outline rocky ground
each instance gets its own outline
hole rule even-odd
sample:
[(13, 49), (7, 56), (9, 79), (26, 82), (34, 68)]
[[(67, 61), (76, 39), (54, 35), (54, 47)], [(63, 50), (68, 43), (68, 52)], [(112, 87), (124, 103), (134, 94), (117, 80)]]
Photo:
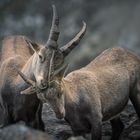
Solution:
[[(125, 124), (125, 128), (121, 137), (120, 140), (140, 140), (140, 122), (138, 120), (137, 116), (131, 103), (129, 103), (127, 107), (125, 109), (121, 114), (121, 118), (124, 124)], [(71, 132), (71, 130), (67, 123), (63, 120), (57, 120), (54, 113), (49, 106), (50, 105), (46, 105), (48, 104), (44, 105), (43, 114), (43, 119), (45, 123), (46, 127), (46, 131), (51, 134), (57, 136), (55, 137), (62, 139), (60, 138), (65, 137), (64, 139), (67, 139), (67, 136), (70, 136)], [(103, 140), (109, 140), (111, 135), (111, 127), (109, 122), (105, 122), (103, 125)], [(79, 137), (75, 138), (71, 138), (70, 140), (84, 140), (83, 138)]]
[[(59, 120), (56, 118), (54, 113), (48, 104), (44, 104), (43, 111), (43, 120), (45, 124), (46, 133), (41, 132), (36, 130), (31, 129), (20, 124), (16, 125), (9, 126), (4, 128), (0, 130), (0, 140), (63, 140), (85, 140), (84, 138), (80, 137), (70, 137), (72, 133), (70, 126), (63, 120)], [(127, 107), (125, 109), (121, 114), (121, 118), (124, 124), (125, 124), (125, 128), (120, 139), (121, 140), (140, 140), (140, 122), (139, 122), (136, 114), (132, 105), (129, 103)], [(105, 122), (103, 125), (103, 131), (102, 136), (103, 134), (103, 139), (101, 140), (109, 140), (111, 135), (111, 127), (109, 122)], [(90, 140), (89, 138), (86, 140)]]
[(36, 130), (32, 129), (21, 124), (15, 124), (17, 125), (12, 125), (4, 128), (0, 130), (0, 140), (54, 140), (54, 138), (43, 132)]

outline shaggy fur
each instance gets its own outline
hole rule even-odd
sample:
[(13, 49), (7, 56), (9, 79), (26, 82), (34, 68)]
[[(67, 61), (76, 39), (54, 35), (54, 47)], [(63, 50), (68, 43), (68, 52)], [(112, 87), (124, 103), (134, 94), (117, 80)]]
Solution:
[(50, 102), (55, 112), (57, 117), (60, 118), (64, 117), (69, 123), (75, 135), (83, 135), (83, 136), (87, 133), (91, 133), (92, 137), (92, 140), (101, 140), (102, 125), (102, 121), (110, 120), (113, 129), (112, 136), (111, 140), (118, 140), (121, 133), (123, 129), (123, 125), (119, 117), (119, 115), (126, 105), (129, 99), (131, 100), (137, 113), (140, 119), (140, 58), (131, 52), (126, 49), (117, 47), (115, 48), (108, 49), (102, 53), (90, 63), (86, 66), (81, 69), (74, 71), (70, 73), (64, 78), (62, 79), (63, 71), (62, 69), (58, 74), (53, 77), (55, 81), (46, 92), (45, 95), (46, 100)]
[[(1, 54), (2, 54), (1, 58), (0, 77), (0, 92), (1, 98), (0, 102), (3, 109), (3, 114), (0, 115), (4, 115), (4, 120), (3, 124), (4, 126), (10, 124), (20, 121), (23, 121), (28, 125), (32, 127), (44, 130), (44, 125), (41, 118), (41, 113), (42, 105), (41, 101), (39, 101), (36, 95), (29, 95), (27, 98), (27, 95), (21, 95), (20, 92), (25, 89), (29, 86), (24, 82), (22, 78), (19, 77), (17, 72), (14, 67), (16, 66), (20, 71), (22, 69), (26, 66), (26, 70), (26, 71), (23, 72), (31, 78), (34, 78), (32, 77), (33, 75), (31, 70), (28, 66), (25, 65), (32, 64), (28, 62), (30, 62), (34, 53), (32, 49), (28, 46), (25, 40), (26, 38), (22, 36), (13, 36), (6, 38), (3, 42), (2, 50)], [(33, 47), (37, 47), (39, 46), (35, 46)]]

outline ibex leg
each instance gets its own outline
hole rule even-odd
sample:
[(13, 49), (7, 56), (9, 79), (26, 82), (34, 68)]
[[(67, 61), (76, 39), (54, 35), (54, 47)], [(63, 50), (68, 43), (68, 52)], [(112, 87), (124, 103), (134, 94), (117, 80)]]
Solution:
[(92, 121), (91, 137), (91, 140), (101, 140), (102, 138), (102, 117), (101, 119), (100, 115), (95, 115), (95, 113)]
[(112, 133), (111, 140), (118, 140), (123, 130), (124, 126), (120, 118), (121, 117), (117, 117), (115, 118), (110, 121), (112, 126)]
[(140, 120), (140, 81), (138, 82), (137, 83), (134, 89), (133, 88), (133, 92), (130, 93), (130, 97), (132, 104), (133, 104), (137, 114)]
[(34, 126), (32, 127), (45, 131), (45, 127), (42, 119), (42, 109), (43, 105), (41, 102), (38, 107), (38, 109), (36, 113), (36, 117), (34, 122)]
[(9, 108), (7, 104), (4, 104), (3, 114), (4, 116), (3, 124), (2, 125), (3, 127), (8, 125), (14, 123), (12, 115), (10, 113)]

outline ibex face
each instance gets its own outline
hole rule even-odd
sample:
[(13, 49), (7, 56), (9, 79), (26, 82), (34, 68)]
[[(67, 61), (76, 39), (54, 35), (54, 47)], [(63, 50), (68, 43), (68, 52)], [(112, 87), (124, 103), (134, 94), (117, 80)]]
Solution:
[[(41, 89), (46, 88), (48, 86), (48, 82), (51, 80), (49, 79), (52, 73), (56, 70), (62, 65), (63, 65), (63, 61), (64, 59), (63, 54), (59, 51), (57, 51), (44, 47), (40, 49), (37, 55), (34, 55), (33, 59), (35, 60), (33, 60), (34, 64), (33, 62), (34, 71), (33, 71), (37, 86)], [(54, 65), (54, 62), (53, 64), (54, 58), (56, 63)], [(52, 60), (53, 58), (53, 62)], [(51, 70), (51, 74), (50, 72)]]
[[(41, 93), (43, 97), (44, 100), (45, 98), (45, 102), (47, 101), (51, 106), (53, 109), (57, 118), (60, 119), (64, 118), (65, 114), (64, 101), (64, 95), (60, 85), (62, 83), (57, 83), (57, 81), (55, 81), (55, 82), (51, 84), (51, 86), (45, 93)], [(41, 99), (38, 95), (38, 99), (39, 97), (42, 101), (42, 97)]]
[(33, 66), (35, 82), (29, 79), (22, 73), (18, 71), (18, 72), (23, 79), (29, 84), (32, 86), (30, 87), (21, 93), (24, 94), (37, 93), (34, 91), (40, 92), (48, 87), (49, 87), (51, 80), (50, 78), (52, 77), (51, 75), (56, 71), (63, 65), (64, 59), (70, 52), (72, 49), (76, 47), (84, 35), (86, 30), (86, 25), (83, 21), (83, 27), (79, 33), (67, 44), (64, 46), (60, 48), (58, 48), (57, 40), (58, 40), (59, 35), (59, 31), (58, 27), (59, 23), (59, 19), (57, 14), (55, 6), (53, 6), (53, 17), (52, 26), (50, 32), (49, 38), (45, 46), (41, 47), (40, 48), (39, 50), (35, 50), (32, 44), (28, 41), (27, 42), (32, 49), (37, 53), (34, 54), (33, 61)]
[(63, 85), (63, 81), (62, 79), (64, 76), (65, 71), (67, 67), (67, 65), (63, 67), (55, 74), (57, 75), (53, 75), (53, 83), (52, 81), (50, 85), (48, 89), (47, 87), (47, 91), (46, 89), (39, 94), (37, 95), (40, 100), (46, 102), (48, 102), (50, 104), (54, 111), (57, 118), (60, 119), (64, 118), (65, 116), (65, 104), (64, 99), (65, 101), (64, 96)]

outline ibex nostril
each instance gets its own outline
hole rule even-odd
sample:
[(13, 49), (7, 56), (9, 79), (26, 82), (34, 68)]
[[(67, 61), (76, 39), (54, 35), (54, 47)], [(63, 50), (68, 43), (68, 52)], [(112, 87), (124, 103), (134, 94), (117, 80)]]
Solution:
[(43, 80), (41, 80), (41, 85), (42, 87), (46, 87), (47, 85), (47, 83)]
[(41, 84), (44, 86), (42, 87), (46, 87), (46, 83)]

